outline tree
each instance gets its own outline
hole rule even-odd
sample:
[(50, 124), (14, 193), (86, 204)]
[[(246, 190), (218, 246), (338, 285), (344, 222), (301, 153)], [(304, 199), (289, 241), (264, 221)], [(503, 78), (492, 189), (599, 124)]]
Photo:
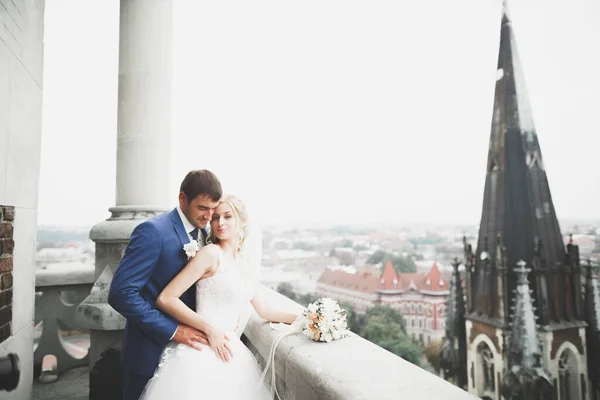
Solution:
[(442, 341), (433, 341), (425, 346), (423, 351), (426, 358), (429, 363), (436, 372), (439, 372), (441, 367), (440, 364), (440, 356)]
[(416, 344), (406, 335), (404, 335), (405, 337), (400, 340), (394, 341), (384, 341), (378, 344), (379, 346), (393, 353), (417, 366), (421, 366), (421, 359), (423, 352), (422, 348)]
[(340, 303), (340, 306), (347, 311), (347, 318), (348, 328), (353, 332), (381, 347), (418, 366), (420, 366), (421, 359), (423, 352), (422, 348), (412, 341), (406, 332), (404, 319), (401, 313), (397, 310), (386, 305), (376, 305), (370, 308), (363, 314), (359, 314), (354, 311), (351, 305), (344, 303)]
[(311, 303), (315, 302), (319, 297), (312, 293), (307, 293), (307, 294), (296, 296), (296, 297), (295, 301), (303, 306), (307, 306)]
[(360, 335), (361, 331), (365, 324), (365, 315), (356, 313), (351, 305), (347, 303), (341, 302), (339, 304), (341, 308), (345, 310), (347, 314), (346, 317), (347, 325), (349, 330), (359, 335)]
[(409, 255), (405, 257), (401, 255), (393, 255), (389, 254), (383, 259), (385, 264), (388, 260), (391, 261), (394, 268), (397, 273), (413, 273), (417, 271), (416, 265), (412, 257)]
[(353, 241), (349, 239), (344, 239), (343, 241), (342, 239), (341, 247), (346, 248), (352, 248), (353, 246)]
[(374, 343), (379, 344), (386, 341), (399, 341), (403, 339), (403, 335), (404, 333), (402, 328), (399, 324), (386, 320), (384, 316), (376, 315), (367, 319), (367, 322), (362, 331), (362, 337)]
[(404, 318), (402, 314), (398, 310), (387, 305), (376, 305), (367, 309), (365, 315), (365, 319), (367, 324), (371, 318), (376, 317), (380, 317), (387, 324), (395, 324), (399, 326), (402, 332), (406, 333), (406, 326)]
[(367, 263), (372, 264), (377, 264), (382, 263), (387, 254), (385, 251), (381, 250), (377, 250), (368, 258)]
[(416, 272), (417, 268), (413, 258), (409, 255), (405, 257), (401, 255), (397, 254), (388, 253), (382, 250), (377, 250), (368, 258), (367, 262), (371, 264), (384, 264), (388, 262), (386, 261), (391, 261), (394, 268), (397, 273), (409, 273)]
[(297, 299), (295, 293), (293, 292), (293, 288), (291, 284), (286, 282), (281, 282), (277, 287), (277, 292), (285, 296), (294, 301), (298, 300)]
[(420, 367), (420, 362), (422, 354), (422, 349), (416, 344), (410, 338), (399, 324), (389, 321), (382, 315), (375, 315), (368, 319), (367, 323), (363, 329), (362, 333), (364, 338), (385, 349)]
[(334, 249), (332, 249), (329, 254), (330, 257), (335, 257), (339, 260), (342, 265), (351, 265), (354, 263), (355, 259), (354, 255), (350, 252), (342, 251), (337, 251)]

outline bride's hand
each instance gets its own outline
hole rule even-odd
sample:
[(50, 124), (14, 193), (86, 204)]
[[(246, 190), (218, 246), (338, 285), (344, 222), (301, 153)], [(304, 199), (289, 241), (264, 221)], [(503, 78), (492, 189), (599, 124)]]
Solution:
[(206, 332), (210, 347), (211, 347), (219, 359), (225, 362), (227, 362), (233, 357), (233, 353), (229, 342), (230, 338), (222, 329), (214, 328)]

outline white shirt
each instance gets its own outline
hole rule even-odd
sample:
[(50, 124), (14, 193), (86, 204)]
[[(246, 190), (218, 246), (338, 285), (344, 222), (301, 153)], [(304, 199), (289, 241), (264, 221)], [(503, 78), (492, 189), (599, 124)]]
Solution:
[[(177, 211), (186, 231), (187, 234), (190, 241), (193, 239), (191, 235), (190, 236), (190, 232), (197, 228), (191, 224), (187, 218), (183, 213), (180, 207), (181, 206), (177, 206)], [(200, 240), (199, 242), (199, 246), (202, 247), (202, 244)], [(197, 233), (201, 234), (200, 232)]]

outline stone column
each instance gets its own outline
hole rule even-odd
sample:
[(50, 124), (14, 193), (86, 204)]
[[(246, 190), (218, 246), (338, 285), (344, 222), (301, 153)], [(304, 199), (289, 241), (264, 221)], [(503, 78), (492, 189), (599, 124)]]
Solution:
[(96, 244), (95, 274), (96, 280), (89, 296), (78, 306), (78, 321), (91, 329), (90, 366), (90, 399), (101, 398), (120, 398), (120, 373), (119, 354), (125, 321), (107, 302), (110, 283), (134, 228), (146, 219), (166, 211), (175, 199), (175, 194), (168, 192), (171, 169), (172, 80), (173, 0), (120, 0), (120, 9), (117, 156), (116, 189), (116, 206), (109, 209), (112, 217), (95, 225), (90, 232), (90, 237)]

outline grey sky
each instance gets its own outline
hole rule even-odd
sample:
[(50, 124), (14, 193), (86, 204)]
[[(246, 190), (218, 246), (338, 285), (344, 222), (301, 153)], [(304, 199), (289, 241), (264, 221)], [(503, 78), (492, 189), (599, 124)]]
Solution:
[[(342, 223), (479, 222), (493, 101), (502, 0), (426, 0), (411, 2), (386, 1), (220, 2), (176, 0), (175, 87), (172, 184), (174, 206), (180, 180), (190, 168), (208, 168), (218, 173), (227, 191), (242, 195), (250, 204), (252, 212), (265, 222)], [(118, 0), (46, 0), (43, 144), (38, 217), (39, 224), (88, 225), (104, 220), (115, 200), (118, 23)], [(592, 0), (547, 1), (523, 0), (508, 2), (539, 138), (559, 218), (600, 218), (597, 156), (600, 143), (597, 121), (600, 87), (600, 2)]]

